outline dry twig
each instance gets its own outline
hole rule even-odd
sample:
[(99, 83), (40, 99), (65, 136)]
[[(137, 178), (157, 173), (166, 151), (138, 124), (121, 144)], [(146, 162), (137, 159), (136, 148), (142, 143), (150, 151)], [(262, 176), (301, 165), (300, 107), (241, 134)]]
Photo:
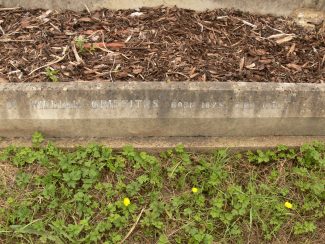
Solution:
[(71, 44), (72, 50), (74, 54), (76, 61), (78, 65), (84, 63), (83, 59), (80, 57), (76, 49), (76, 47), (74, 41), (72, 41)]
[(121, 242), (122, 243), (124, 243), (127, 239), (132, 233), (136, 227), (145, 209), (146, 208), (142, 208), (142, 209), (138, 216), (136, 221), (133, 225), (130, 230)]
[(41, 69), (52, 65), (60, 62), (66, 57), (66, 52), (68, 48), (67, 45), (64, 49), (63, 56), (58, 58), (58, 59), (55, 60), (46, 64), (31, 71), (28, 75), (30, 75), (34, 73), (36, 71)]

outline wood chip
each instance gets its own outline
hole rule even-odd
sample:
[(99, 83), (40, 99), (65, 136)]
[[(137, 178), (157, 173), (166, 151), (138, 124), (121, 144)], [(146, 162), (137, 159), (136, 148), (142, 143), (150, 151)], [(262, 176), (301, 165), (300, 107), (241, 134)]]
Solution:
[(107, 43), (100, 42), (98, 43), (88, 43), (84, 44), (84, 48), (90, 49), (91, 48), (111, 48), (115, 49), (124, 48), (126, 46), (125, 43), (121, 43), (117, 42)]
[(279, 39), (290, 36), (294, 36), (294, 34), (291, 34), (281, 33), (279, 34), (275, 34), (268, 37), (268, 39)]
[(240, 61), (239, 68), (240, 71), (242, 71), (244, 67), (245, 63), (245, 57), (242, 57)]
[(302, 71), (302, 66), (292, 63), (285, 65), (289, 68), (294, 69), (299, 72)]
[(287, 57), (291, 55), (295, 50), (296, 45), (297, 44), (293, 43), (290, 48), (287, 54)]
[(245, 68), (250, 69), (254, 69), (256, 65), (255, 63), (252, 63), (246, 66), (245, 67)]
[(294, 37), (292, 34), (291, 36), (287, 36), (276, 40), (277, 45), (278, 44), (281, 44), (291, 41)]
[(143, 67), (140, 66), (133, 69), (133, 74), (139, 74), (143, 71)]
[(84, 18), (79, 18), (78, 21), (81, 22), (93, 22), (93, 20), (91, 18), (87, 17), (82, 17)]

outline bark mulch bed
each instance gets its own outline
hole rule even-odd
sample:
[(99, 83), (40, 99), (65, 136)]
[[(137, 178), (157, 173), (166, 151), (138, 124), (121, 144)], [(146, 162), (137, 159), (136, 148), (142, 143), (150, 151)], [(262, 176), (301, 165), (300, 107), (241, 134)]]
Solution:
[(321, 83), (325, 81), (325, 33), (323, 28), (308, 30), (298, 26), (289, 18), (256, 15), (233, 10), (221, 10), (198, 12), (175, 8), (164, 8), (143, 8), (139, 10), (125, 10), (121, 11), (103, 10), (92, 12), (77, 12), (67, 11), (61, 12), (42, 10), (27, 10), (18, 8), (9, 10), (0, 7), (0, 82), (29, 82), (85, 80), (105, 79), (113, 81), (122, 80), (151, 81), (240, 81), (263, 82), (298, 82)]

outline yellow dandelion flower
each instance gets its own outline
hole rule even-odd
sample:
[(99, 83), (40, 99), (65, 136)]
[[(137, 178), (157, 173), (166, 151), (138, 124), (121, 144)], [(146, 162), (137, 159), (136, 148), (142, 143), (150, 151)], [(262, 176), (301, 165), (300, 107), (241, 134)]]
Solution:
[(198, 192), (198, 188), (194, 187), (193, 186), (192, 191), (193, 193), (197, 193)]
[(131, 205), (129, 204), (131, 203), (129, 198), (124, 198), (123, 203), (125, 206)]
[(289, 202), (287, 202), (289, 201), (285, 202), (284, 206), (289, 209), (292, 209), (293, 205)]

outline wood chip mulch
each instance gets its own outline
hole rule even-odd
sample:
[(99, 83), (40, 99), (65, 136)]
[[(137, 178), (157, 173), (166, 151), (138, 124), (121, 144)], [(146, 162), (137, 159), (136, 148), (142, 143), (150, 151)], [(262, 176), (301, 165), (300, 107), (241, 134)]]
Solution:
[(298, 26), (289, 18), (256, 15), (233, 10), (218, 9), (214, 11), (198, 12), (175, 8), (144, 8), (137, 10), (102, 10), (94, 12), (77, 12), (67, 11), (61, 12), (46, 10), (27, 10), (19, 8), (8, 9), (0, 8), (0, 82), (30, 82), (88, 80), (104, 79), (112, 81), (239, 81), (264, 82), (296, 82), (323, 83), (325, 79), (325, 29), (317, 26), (311, 31)]

